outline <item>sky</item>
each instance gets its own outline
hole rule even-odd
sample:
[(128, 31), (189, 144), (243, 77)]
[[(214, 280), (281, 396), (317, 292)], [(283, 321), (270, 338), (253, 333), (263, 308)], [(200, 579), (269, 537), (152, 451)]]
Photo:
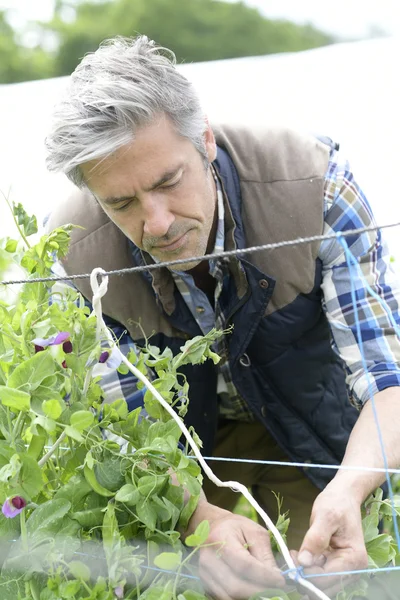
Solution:
[[(311, 22), (319, 27), (344, 38), (354, 38), (366, 36), (372, 28), (381, 29), (392, 35), (400, 35), (400, 12), (398, 8), (398, 0), (337, 0), (333, 3), (325, 0), (245, 0), (246, 4), (256, 7), (269, 18), (285, 18), (299, 22)], [(52, 12), (53, 0), (0, 0), (0, 9), (5, 8), (13, 9), (13, 22), (21, 24), (27, 19), (45, 20), (51, 17)]]

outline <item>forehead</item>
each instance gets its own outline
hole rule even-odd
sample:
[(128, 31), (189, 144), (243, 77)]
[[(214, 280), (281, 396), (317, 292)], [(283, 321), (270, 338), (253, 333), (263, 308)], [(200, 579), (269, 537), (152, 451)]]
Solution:
[(90, 161), (81, 166), (83, 175), (91, 191), (100, 197), (105, 195), (128, 194), (135, 190), (150, 187), (154, 180), (184, 163), (194, 150), (192, 143), (178, 134), (170, 121), (163, 117), (156, 122), (138, 129), (132, 142), (120, 148), (106, 158)]

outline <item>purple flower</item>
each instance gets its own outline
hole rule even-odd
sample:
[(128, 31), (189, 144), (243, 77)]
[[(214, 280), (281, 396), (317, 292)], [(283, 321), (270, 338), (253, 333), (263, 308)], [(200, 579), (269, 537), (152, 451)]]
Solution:
[(102, 352), (99, 358), (99, 363), (104, 364), (108, 359), (110, 355), (111, 354), (107, 351), (103, 351), (105, 352)]
[(121, 362), (121, 354), (118, 348), (114, 347), (111, 352), (109, 351), (103, 351), (100, 355), (99, 359), (99, 363), (103, 364), (106, 363), (107, 368), (116, 369), (120, 366)]
[[(35, 351), (37, 352), (42, 351), (45, 347), (64, 344), (69, 340), (70, 336), (70, 332), (59, 332), (57, 335), (46, 338), (35, 338), (32, 342), (35, 346)], [(69, 352), (72, 350), (72, 344), (69, 342), (71, 345), (71, 349)], [(63, 351), (67, 352), (66, 350)]]
[(7, 518), (13, 518), (22, 512), (22, 510), (26, 507), (26, 503), (25, 499), (19, 496), (16, 496), (11, 498), (6, 499), (2, 507), (2, 511), (3, 515)]
[(120, 585), (114, 589), (114, 593), (116, 597), (116, 598), (121, 599), (125, 598), (124, 597), (124, 591), (123, 586)]
[(62, 348), (63, 346), (63, 351), (67, 354), (72, 353), (73, 349), (73, 347), (71, 341), (68, 340), (64, 342)]

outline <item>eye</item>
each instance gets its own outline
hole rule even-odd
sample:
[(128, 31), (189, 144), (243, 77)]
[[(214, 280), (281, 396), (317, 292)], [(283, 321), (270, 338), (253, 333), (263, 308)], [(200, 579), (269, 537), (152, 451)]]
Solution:
[(171, 183), (164, 184), (162, 187), (164, 189), (172, 189), (177, 187), (181, 183), (182, 179), (182, 175), (180, 174), (178, 179), (174, 181), (173, 179)]
[(127, 209), (132, 203), (132, 199), (124, 204), (113, 208), (112, 210), (116, 212), (121, 212)]

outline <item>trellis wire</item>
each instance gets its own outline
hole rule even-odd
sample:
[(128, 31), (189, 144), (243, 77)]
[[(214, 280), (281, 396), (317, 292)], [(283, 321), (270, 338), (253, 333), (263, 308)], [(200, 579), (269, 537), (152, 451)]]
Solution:
[[(385, 468), (345, 465), (335, 465), (319, 463), (315, 463), (267, 460), (244, 458), (210, 456), (203, 456), (204, 460), (210, 461), (255, 464), (270, 466), (299, 467), (304, 469), (311, 468), (315, 468), (335, 470), (343, 470), (358, 471), (382, 473), (400, 474), (400, 469)], [(68, 451), (69, 447), (60, 447), (60, 450)], [(188, 456), (189, 459), (195, 459), (195, 456)], [(45, 446), (44, 449), (50, 449), (51, 446)], [(148, 452), (149, 457), (153, 455)]]
[[(279, 248), (333, 239), (360, 234), (366, 232), (395, 227), (400, 226), (400, 222), (396, 222), (378, 226), (376, 225), (352, 229), (335, 233), (304, 237), (261, 245), (209, 254), (182, 259), (178, 259), (150, 264), (107, 271), (103, 271), (104, 276), (122, 275), (132, 273), (138, 273), (146, 271), (151, 271), (159, 268), (188, 263), (188, 261), (195, 262), (206, 260), (226, 258), (267, 250), (279, 249)], [(83, 274), (56, 276), (16, 280), (6, 280), (0, 281), (0, 285), (6, 285), (32, 283), (39, 283), (63, 281), (72, 281), (80, 279), (90, 279), (92, 273), (81, 273)]]

